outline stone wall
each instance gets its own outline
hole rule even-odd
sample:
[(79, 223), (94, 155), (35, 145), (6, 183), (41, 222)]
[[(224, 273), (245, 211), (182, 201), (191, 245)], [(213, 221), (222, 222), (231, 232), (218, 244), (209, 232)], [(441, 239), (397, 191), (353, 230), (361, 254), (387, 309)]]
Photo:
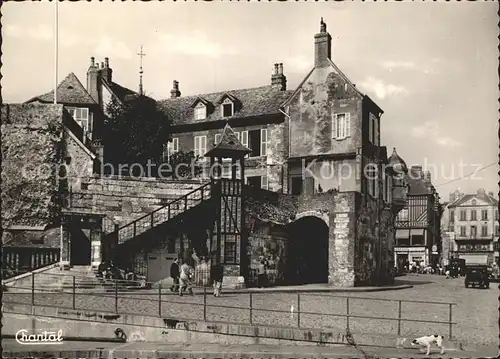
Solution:
[[(291, 129), (290, 133), (291, 149), (290, 157), (311, 156), (325, 154), (353, 153), (361, 146), (362, 100), (352, 86), (346, 83), (342, 77), (332, 66), (322, 68), (315, 68), (308, 78), (304, 82), (301, 88), (290, 102)], [(332, 138), (332, 113), (341, 114), (350, 114), (350, 136), (337, 140)]]
[(361, 285), (362, 284), (372, 285), (390, 282), (393, 279), (389, 272), (394, 265), (393, 250), (394, 252), (394, 216), (389, 208), (379, 208), (376, 201), (370, 198), (363, 200), (360, 198), (357, 203), (357, 210), (358, 214), (357, 223), (359, 241), (358, 242), (355, 250), (356, 256), (356, 282)]
[(121, 226), (126, 224), (162, 206), (176, 198), (178, 198), (194, 190), (202, 185), (202, 182), (193, 180), (184, 180), (180, 181), (170, 180), (160, 180), (152, 178), (144, 178), (90, 177), (82, 178), (78, 187), (72, 189), (70, 206), (72, 210), (83, 212), (104, 213), (117, 224)]
[(27, 247), (50, 248), (60, 248), (60, 227), (56, 227), (38, 231), (30, 230), (4, 230), (2, 234), (2, 240), (3, 246), (14, 247)]
[(286, 227), (282, 225), (270, 222), (266, 222), (259, 220), (255, 220), (251, 222), (252, 229), (250, 230), (248, 252), (250, 267), (250, 277), (248, 282), (251, 286), (257, 284), (257, 270), (261, 260), (265, 259), (268, 264), (267, 276), (270, 285), (279, 285), (283, 283), (284, 279), (285, 270), (287, 263), (287, 239)]
[[(294, 196), (263, 191), (252, 191), (251, 195), (247, 202), (247, 224), (251, 239), (254, 234), (252, 225), (257, 221), (272, 222), (276, 225), (285, 226), (297, 219), (308, 216), (313, 216), (322, 219), (329, 228), (329, 256), (329, 283), (336, 286), (355, 286), (355, 245), (357, 236), (355, 208), (357, 192), (349, 192), (321, 193), (310, 195)], [(251, 256), (255, 251), (255, 244), (251, 243), (247, 251)], [(284, 238), (275, 237), (280, 241)], [(257, 233), (257, 237), (262, 235)]]
[(70, 163), (66, 165), (66, 170), (68, 182), (72, 188), (78, 188), (81, 177), (88, 177), (93, 175), (94, 165), (94, 158), (89, 151), (83, 149), (81, 143), (78, 143), (74, 136), (70, 135), (69, 131), (65, 130), (64, 143), (66, 152), (66, 156), (70, 158)]
[(55, 221), (60, 210), (59, 185), (57, 177), (57, 169), (63, 155), (62, 143), (63, 133), (63, 126), (62, 122), (63, 110), (63, 105), (22, 104), (2, 105), (1, 145), (2, 149), (2, 227), (6, 228), (12, 225), (19, 225), (31, 227), (43, 227), (49, 225)]

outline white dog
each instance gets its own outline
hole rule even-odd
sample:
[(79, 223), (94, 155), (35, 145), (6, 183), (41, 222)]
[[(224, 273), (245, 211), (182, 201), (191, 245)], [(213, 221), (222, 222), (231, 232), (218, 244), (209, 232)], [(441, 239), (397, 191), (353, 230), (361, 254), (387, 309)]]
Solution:
[(425, 336), (418, 338), (413, 339), (411, 343), (412, 346), (419, 346), (423, 347), (427, 349), (426, 355), (429, 355), (431, 345), (434, 344), (441, 349), (440, 354), (444, 354), (444, 348), (442, 345), (443, 340), (443, 336), (437, 335), (431, 335), (429, 336)]

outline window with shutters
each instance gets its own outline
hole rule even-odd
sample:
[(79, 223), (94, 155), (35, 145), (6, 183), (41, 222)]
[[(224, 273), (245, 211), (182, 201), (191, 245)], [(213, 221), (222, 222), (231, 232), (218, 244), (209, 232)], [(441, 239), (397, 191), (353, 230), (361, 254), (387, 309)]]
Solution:
[(267, 150), (267, 129), (257, 129), (259, 130), (246, 131), (244, 136), (242, 132), (242, 138), (245, 137), (246, 144), (241, 141), (243, 145), (248, 147), (253, 151), (250, 153), (250, 157), (266, 156)]
[(195, 108), (195, 119), (197, 120), (201, 120), (206, 119), (206, 107), (203, 103), (199, 102)]
[(172, 141), (163, 146), (163, 160), (164, 162), (169, 160), (170, 156), (179, 151), (179, 138), (172, 138)]
[(482, 210), (482, 216), (481, 216), (483, 221), (488, 220), (488, 210)]
[(392, 202), (392, 178), (393, 177), (389, 176), (387, 178), (387, 202), (390, 203)]
[(341, 140), (350, 137), (351, 128), (350, 119), (350, 113), (343, 113), (339, 114), (333, 114), (332, 119), (332, 138), (337, 140)]
[(476, 221), (477, 219), (477, 211), (475, 210), (471, 210), (471, 221)]
[(66, 110), (70, 113), (73, 118), (85, 131), (85, 132), (89, 132), (90, 128), (89, 123), (89, 109), (87, 108), (83, 108), (67, 107)]
[(223, 118), (225, 118), (230, 117), (234, 115), (234, 105), (232, 101), (230, 99), (226, 98), (223, 102), (221, 106), (221, 113)]
[(368, 194), (372, 196), (375, 196), (375, 178), (376, 174), (375, 169), (372, 165), (369, 165), (366, 172), (368, 187)]
[(199, 160), (204, 161), (206, 158), (203, 156), (207, 153), (206, 146), (206, 136), (204, 135), (202, 136), (195, 136), (194, 141), (194, 155), (199, 157)]
[(474, 238), (477, 236), (477, 230), (476, 226), (471, 226), (470, 229), (470, 235), (473, 239)]
[(483, 237), (487, 237), (488, 235), (488, 227), (487, 225), (483, 225), (481, 229), (481, 236)]
[(460, 221), (467, 221), (467, 217), (466, 213), (467, 214), (466, 210), (460, 210)]
[(377, 117), (373, 114), (370, 113), (369, 118), (369, 141), (373, 144), (377, 146), (379, 145), (379, 121)]
[(460, 235), (461, 237), (465, 237), (466, 235), (466, 227), (464, 226), (460, 226)]

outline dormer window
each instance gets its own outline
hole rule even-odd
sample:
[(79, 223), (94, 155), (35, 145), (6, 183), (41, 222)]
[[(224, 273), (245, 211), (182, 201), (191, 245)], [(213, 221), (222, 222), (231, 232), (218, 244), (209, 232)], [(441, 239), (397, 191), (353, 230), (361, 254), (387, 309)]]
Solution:
[(206, 106), (201, 102), (199, 102), (195, 108), (195, 119), (198, 120), (202, 120), (206, 119), (207, 109), (206, 111)]
[(234, 103), (228, 98), (226, 98), (223, 102), (221, 106), (222, 113), (222, 117), (227, 118), (225, 117), (230, 117), (234, 115)]

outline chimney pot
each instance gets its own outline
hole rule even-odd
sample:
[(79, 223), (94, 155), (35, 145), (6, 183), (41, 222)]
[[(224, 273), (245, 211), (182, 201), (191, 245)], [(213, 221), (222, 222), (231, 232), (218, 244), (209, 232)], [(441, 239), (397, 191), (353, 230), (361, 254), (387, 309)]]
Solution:
[(105, 67), (108, 68), (109, 68), (109, 58), (107, 57), (105, 57)]
[(331, 38), (330, 34), (326, 30), (326, 25), (323, 21), (323, 19), (321, 19), (320, 33), (314, 34), (315, 44), (315, 67), (322, 68), (329, 66), (329, 59), (331, 59)]
[(91, 59), (91, 66), (94, 67), (95, 65), (95, 58), (93, 57), (89, 58)]
[(173, 87), (171, 91), (171, 98), (176, 98), (181, 96), (181, 92), (179, 90), (179, 82), (175, 80), (173, 82)]
[(101, 62), (101, 69), (104, 68), (104, 62)]
[(273, 85), (279, 86), (281, 91), (285, 91), (286, 89), (286, 81), (287, 83), (286, 77), (283, 73), (283, 63), (275, 63), (274, 66), (274, 71), (271, 77), (271, 85), (275, 86)]

